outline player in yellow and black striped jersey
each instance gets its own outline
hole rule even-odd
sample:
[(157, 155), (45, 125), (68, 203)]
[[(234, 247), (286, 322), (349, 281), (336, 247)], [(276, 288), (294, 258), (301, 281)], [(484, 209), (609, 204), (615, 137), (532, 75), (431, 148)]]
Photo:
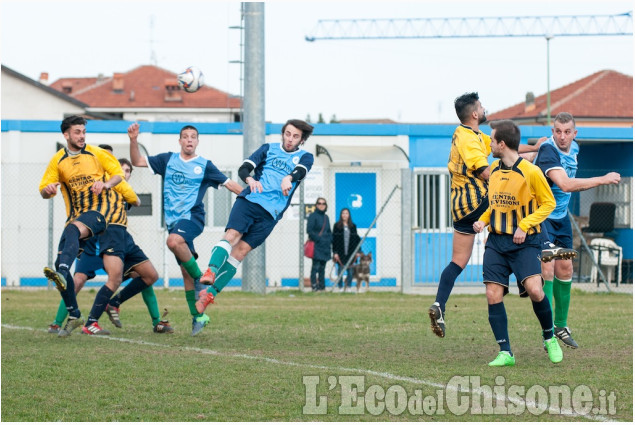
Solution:
[(489, 208), (472, 227), (479, 233), (489, 222), (490, 230), (483, 258), (483, 279), (485, 284), (490, 326), (500, 349), (498, 356), (488, 365), (497, 367), (514, 366), (515, 360), (509, 341), (507, 319), (503, 298), (508, 291), (510, 274), (515, 273), (520, 296), (529, 296), (536, 316), (542, 328), (544, 346), (552, 363), (560, 363), (563, 358), (562, 351), (553, 333), (553, 320), (551, 306), (542, 289), (541, 264), (540, 259), (543, 237), (540, 233), (540, 223), (546, 219), (556, 206), (554, 197), (541, 170), (536, 166), (519, 157), (520, 130), (511, 120), (492, 122), (491, 148), (493, 156), (500, 159), (492, 164), (492, 170), (489, 180)]
[(79, 251), (79, 240), (105, 231), (107, 219), (112, 221), (115, 210), (113, 188), (123, 180), (123, 173), (118, 161), (110, 154), (99, 148), (86, 145), (86, 120), (80, 116), (71, 116), (64, 119), (61, 124), (61, 131), (67, 143), (67, 147), (56, 153), (49, 163), (39, 186), (40, 193), (43, 198), (48, 199), (56, 195), (59, 184), (65, 200), (68, 215), (65, 228), (60, 239), (60, 253), (57, 258), (55, 271), (45, 266), (44, 275), (55, 283), (63, 298), (70, 316), (65, 326), (58, 335), (63, 337), (69, 336), (71, 331), (83, 323), (76, 299), (72, 277), (69, 270)]
[(445, 268), (441, 274), (435, 302), (428, 310), (433, 332), (440, 337), (445, 337), (445, 322), (444, 318), (445, 306), (456, 280), (470, 259), (475, 238), (475, 234), (472, 225), (487, 208), (487, 180), (489, 176), (488, 157), (490, 153), (490, 138), (479, 130), (479, 125), (486, 121), (485, 110), (479, 99), (478, 93), (466, 93), (455, 99), (455, 110), (461, 123), (454, 132), (447, 166), (451, 176), (451, 208), (454, 231), (453, 238), (452, 260)]

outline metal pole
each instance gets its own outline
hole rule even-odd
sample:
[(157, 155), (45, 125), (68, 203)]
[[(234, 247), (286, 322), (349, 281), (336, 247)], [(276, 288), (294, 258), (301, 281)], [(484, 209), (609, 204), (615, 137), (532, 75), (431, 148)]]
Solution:
[[(244, 90), (244, 118), (243, 129), (244, 137), (243, 146), (246, 157), (260, 147), (265, 140), (265, 125), (264, 106), (265, 102), (264, 79), (264, 2), (244, 2), (245, 42), (245, 60), (244, 67), (245, 71)], [(242, 290), (264, 294), (266, 290), (266, 268), (265, 243), (251, 252), (243, 261)]]
[[(54, 269), (54, 254), (55, 250), (54, 241), (54, 203), (53, 199), (49, 199), (48, 206), (48, 216), (49, 220), (48, 225), (48, 267)], [(52, 281), (48, 280), (48, 288), (52, 290), (53, 286)]]
[(300, 183), (299, 192), (299, 196), (300, 200), (299, 205), (299, 237), (298, 241), (299, 245), (299, 276), (298, 289), (303, 292), (304, 288), (304, 248), (303, 250), (304, 242), (305, 214), (304, 191), (304, 185)]
[(401, 244), (401, 289), (403, 294), (412, 288), (414, 263), (413, 258), (413, 237), (412, 230), (413, 226), (412, 195), (412, 186), (413, 174), (411, 168), (405, 168), (401, 170)]
[[(608, 291), (611, 292), (610, 287), (606, 278), (587, 243), (572, 214), (568, 209), (568, 215), (571, 222), (577, 233), (580, 237), (581, 243), (585, 251), (586, 251), (594, 265), (595, 265), (600, 276)], [(577, 277), (580, 279), (580, 276)]]
[(547, 125), (550, 126), (551, 124), (551, 104), (550, 81), (550, 40), (554, 37), (548, 33), (545, 37), (547, 42)]

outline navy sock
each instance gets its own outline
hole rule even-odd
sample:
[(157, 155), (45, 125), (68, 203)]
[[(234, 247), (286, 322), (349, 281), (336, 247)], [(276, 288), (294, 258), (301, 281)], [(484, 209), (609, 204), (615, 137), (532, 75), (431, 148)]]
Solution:
[(113, 294), (113, 291), (109, 289), (105, 284), (98, 292), (92, 307), (88, 318), (86, 324), (87, 327), (98, 321), (100, 317), (103, 313), (111, 298)]
[(79, 252), (79, 244), (80, 232), (77, 226), (70, 224), (63, 230), (62, 238), (64, 242), (61, 253), (60, 253), (58, 258), (60, 267), (66, 266), (69, 270)]
[(539, 321), (542, 328), (543, 338), (545, 340), (551, 339), (553, 336), (553, 319), (551, 307), (548, 298), (545, 296), (542, 301), (538, 302), (532, 301), (533, 311), (534, 309), (535, 314)]
[(438, 289), (435, 301), (439, 303), (441, 309), (444, 313), (446, 304), (454, 285), (457, 278), (459, 276), (463, 269), (454, 262), (450, 262), (443, 271), (441, 275)]
[(69, 271), (65, 266), (59, 267), (58, 272), (62, 274), (66, 281), (66, 289), (60, 292), (62, 298), (66, 306), (69, 316), (77, 318), (81, 317), (81, 313), (78, 307), (75, 291), (74, 281), (72, 276)]
[(121, 291), (115, 295), (111, 300), (110, 298), (109, 304), (114, 307), (119, 307), (121, 303), (122, 303), (136, 295), (144, 290), (147, 286), (143, 280), (139, 277), (136, 277)]
[(496, 340), (500, 347), (500, 351), (507, 351), (511, 353), (511, 351), (508, 333), (508, 322), (505, 307), (503, 302), (491, 305), (488, 304), (489, 322)]

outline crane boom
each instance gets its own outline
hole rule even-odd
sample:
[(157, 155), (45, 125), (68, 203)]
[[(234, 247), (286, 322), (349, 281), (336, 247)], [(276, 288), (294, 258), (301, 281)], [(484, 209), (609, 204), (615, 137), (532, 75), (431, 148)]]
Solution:
[(620, 14), (606, 15), (521, 16), (513, 17), (477, 17), (378, 19), (345, 19), (319, 20), (313, 32), (305, 37), (306, 41), (354, 39), (406, 39), (429, 38), (517, 37), (605, 36), (633, 36), (633, 22), (632, 11)]

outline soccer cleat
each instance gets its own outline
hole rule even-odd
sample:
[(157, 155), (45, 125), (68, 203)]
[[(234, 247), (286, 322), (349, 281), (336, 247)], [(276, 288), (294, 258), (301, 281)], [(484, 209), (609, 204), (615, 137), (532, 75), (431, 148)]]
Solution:
[(65, 325), (64, 328), (59, 331), (58, 336), (59, 337), (68, 337), (74, 329), (84, 324), (84, 319), (81, 317), (77, 318), (69, 316)]
[(204, 312), (208, 305), (214, 303), (214, 295), (206, 290), (205, 288), (204, 290), (200, 291), (199, 294), (199, 298), (195, 305), (198, 312), (200, 314)]
[(435, 302), (429, 309), (428, 312), (431, 322), (431, 328), (434, 334), (442, 338), (445, 336), (445, 330), (444, 315), (440, 308), (439, 302)]
[(55, 284), (57, 289), (61, 292), (66, 290), (67, 284), (65, 277), (61, 273), (54, 270), (48, 267), (44, 267), (44, 274), (47, 279), (53, 281)]
[(170, 326), (169, 322), (166, 318), (168, 314), (168, 311), (166, 307), (162, 316), (162, 320), (154, 326), (153, 331), (156, 333), (173, 333), (174, 329)]
[(553, 246), (548, 249), (542, 250), (541, 254), (541, 258), (540, 258), (542, 262), (549, 262), (555, 259), (572, 259), (576, 257), (578, 253), (572, 249)]
[(548, 354), (549, 359), (553, 363), (560, 363), (563, 359), (563, 354), (556, 337), (552, 337), (552, 338), (543, 342)]
[(92, 335), (109, 335), (112, 333), (111, 332), (105, 329), (103, 329), (99, 326), (98, 322), (94, 322), (89, 326), (83, 326), (82, 328), (82, 332), (83, 334)]
[(570, 330), (568, 327), (555, 327), (554, 332), (555, 336), (563, 342), (566, 346), (570, 348), (575, 349), (579, 347), (575, 340), (572, 338)]
[(510, 352), (506, 351), (500, 351), (497, 356), (493, 361), (487, 365), (493, 367), (497, 367), (514, 366), (515, 364), (515, 358)]
[(212, 270), (208, 267), (206, 271), (204, 273), (200, 278), (200, 283), (206, 285), (210, 285), (214, 284), (216, 276), (216, 273), (211, 271)]
[(48, 328), (48, 333), (54, 334), (58, 334), (61, 328), (60, 325), (58, 325), (54, 322), (50, 324)]
[(205, 326), (209, 323), (210, 319), (206, 314), (202, 314), (201, 316), (197, 317), (193, 317), (192, 326), (192, 334), (190, 335), (194, 336), (201, 332)]
[(114, 326), (118, 328), (122, 328), (122, 324), (120, 320), (119, 315), (120, 309), (116, 307), (109, 305), (107, 305), (105, 310), (110, 320), (113, 324)]

